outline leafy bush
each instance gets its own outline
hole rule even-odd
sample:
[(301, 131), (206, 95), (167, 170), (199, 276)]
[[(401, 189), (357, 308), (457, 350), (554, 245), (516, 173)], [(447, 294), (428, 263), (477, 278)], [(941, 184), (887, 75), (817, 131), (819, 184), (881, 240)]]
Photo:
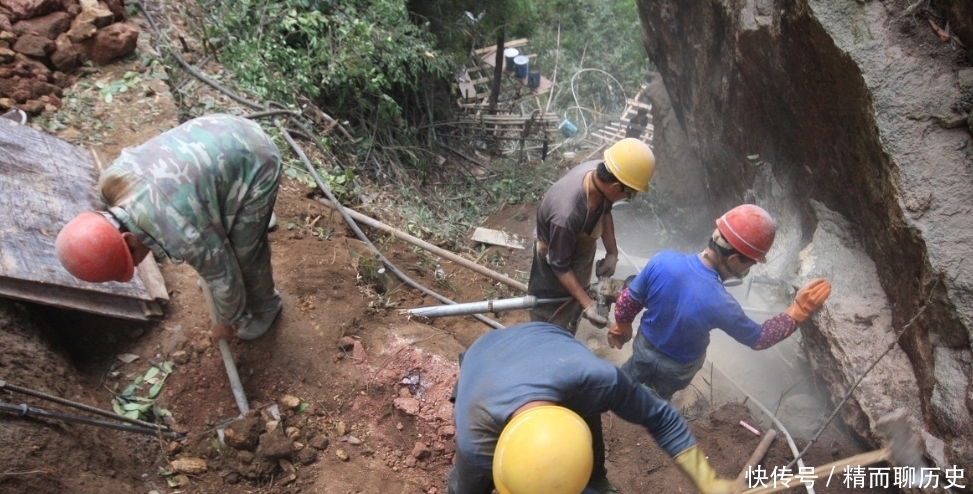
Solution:
[(345, 118), (373, 121), (378, 125), (400, 124), (402, 110), (399, 101), (405, 91), (418, 89), (426, 79), (442, 77), (448, 73), (448, 64), (436, 52), (433, 38), (424, 27), (411, 23), (403, 2), (394, 0), (286, 0), (274, 2), (263, 0), (222, 0), (207, 8), (210, 18), (202, 27), (210, 45), (217, 48), (220, 61), (232, 71), (240, 87), (262, 99), (295, 105), (301, 95)]

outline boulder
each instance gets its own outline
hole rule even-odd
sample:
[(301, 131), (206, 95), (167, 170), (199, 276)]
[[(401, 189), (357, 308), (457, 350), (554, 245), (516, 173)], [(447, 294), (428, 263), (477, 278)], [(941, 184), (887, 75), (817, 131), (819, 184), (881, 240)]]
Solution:
[(12, 15), (11, 22), (15, 22), (24, 19), (29, 19), (45, 15), (61, 8), (61, 0), (0, 0), (0, 5), (8, 10)]
[(13, 25), (12, 30), (16, 35), (21, 36), (25, 34), (31, 34), (43, 36), (49, 39), (55, 39), (61, 34), (67, 31), (71, 25), (71, 16), (66, 12), (62, 11), (58, 11), (44, 16), (23, 20)]
[(32, 34), (25, 34), (18, 37), (12, 48), (14, 52), (20, 53), (29, 56), (39, 58), (43, 58), (55, 50), (56, 46), (53, 40), (43, 36)]
[(94, 37), (85, 40), (82, 44), (86, 57), (98, 65), (105, 65), (116, 59), (129, 54), (135, 49), (139, 33), (138, 29), (124, 23), (116, 23), (98, 30)]
[[(970, 378), (973, 347), (973, 269), (968, 265), (969, 247), (973, 242), (973, 136), (960, 126), (969, 112), (959, 111), (969, 94), (957, 72), (968, 65), (955, 54), (961, 41), (970, 50), (971, 1), (965, 0), (926, 2), (789, 2), (785, 8), (773, 0), (724, 1), (637, 0), (646, 51), (664, 82), (675, 115), (703, 171), (699, 184), (705, 193), (699, 208), (716, 214), (742, 202), (761, 204), (778, 219), (778, 236), (768, 261), (754, 272), (799, 283), (814, 275), (833, 278), (834, 288), (822, 311), (801, 325), (809, 360), (828, 382), (834, 401), (839, 401), (872, 361), (893, 345), (842, 411), (851, 428), (874, 446), (881, 445), (874, 421), (898, 402), (910, 409), (922, 434), (927, 454), (942, 468), (973, 465), (969, 432), (973, 417), (973, 382)], [(944, 44), (924, 20), (932, 14), (948, 22), (955, 39)], [(656, 131), (653, 146), (661, 162), (680, 153)], [(973, 485), (973, 472), (968, 467), (958, 484)]]
[[(65, 72), (70, 72), (78, 67), (78, 60), (82, 54), (68, 36), (67, 34), (61, 34), (54, 42), (54, 50), (50, 55), (51, 63), (55, 69)], [(181, 353), (185, 355), (186, 351)]]

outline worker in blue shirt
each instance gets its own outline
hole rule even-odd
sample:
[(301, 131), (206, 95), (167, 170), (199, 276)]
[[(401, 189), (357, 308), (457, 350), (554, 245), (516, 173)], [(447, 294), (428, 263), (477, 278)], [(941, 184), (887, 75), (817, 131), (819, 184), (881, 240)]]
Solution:
[(651, 388), (663, 399), (670, 400), (674, 393), (687, 387), (704, 362), (712, 330), (718, 328), (739, 342), (756, 350), (766, 349), (789, 337), (829, 297), (831, 286), (824, 278), (814, 279), (798, 291), (795, 301), (788, 309), (761, 324), (752, 321), (722, 283), (729, 280), (743, 278), (757, 262), (764, 262), (775, 238), (776, 226), (769, 214), (758, 206), (746, 204), (731, 209), (716, 221), (717, 226), (704, 252), (689, 254), (667, 251), (656, 254), (617, 299), (614, 313), (615, 321), (608, 333), (609, 345), (617, 349), (632, 338), (632, 323), (639, 312), (644, 310), (631, 356), (621, 368), (639, 382)]
[(686, 422), (677, 410), (608, 362), (597, 357), (569, 333), (551, 323), (529, 322), (490, 332), (480, 337), (463, 356), (455, 397), (456, 455), (448, 481), (448, 494), (489, 494), (494, 487), (502, 494), (571, 494), (599, 492), (601, 485), (607, 483), (600, 415), (610, 410), (626, 421), (642, 425), (662, 449), (669, 454), (703, 494), (740, 493), (743, 489), (742, 482), (717, 479)]

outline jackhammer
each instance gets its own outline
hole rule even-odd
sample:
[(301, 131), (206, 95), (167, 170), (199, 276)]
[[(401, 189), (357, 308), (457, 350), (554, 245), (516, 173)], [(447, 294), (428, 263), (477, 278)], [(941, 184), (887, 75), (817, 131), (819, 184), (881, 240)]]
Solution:
[[(530, 295), (503, 299), (493, 299), (475, 302), (415, 308), (402, 311), (405, 315), (415, 315), (430, 318), (434, 318), (489, 313), (497, 313), (510, 310), (531, 309), (540, 305), (553, 304), (561, 304), (570, 301), (573, 297), (541, 298)], [(619, 280), (603, 277), (589, 287), (588, 291), (593, 294), (597, 304), (599, 313), (607, 317), (609, 307), (615, 301), (622, 291), (634, 277), (634, 275), (624, 280)]]

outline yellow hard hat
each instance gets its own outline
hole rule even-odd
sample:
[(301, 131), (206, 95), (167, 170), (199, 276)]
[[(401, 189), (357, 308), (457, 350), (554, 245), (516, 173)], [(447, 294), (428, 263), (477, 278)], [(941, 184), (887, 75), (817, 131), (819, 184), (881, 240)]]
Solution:
[(625, 138), (608, 148), (604, 154), (604, 161), (608, 170), (623, 184), (642, 193), (648, 192), (650, 181), (654, 173), (655, 163), (654, 154), (646, 143), (638, 139), (632, 138)]
[(539, 406), (525, 411), (515, 416), (506, 426), (500, 436), (495, 450), (493, 462), (493, 477), (496, 489), (501, 494), (580, 494), (585, 487), (593, 469), (592, 435), (587, 425), (575, 412), (561, 406)]

